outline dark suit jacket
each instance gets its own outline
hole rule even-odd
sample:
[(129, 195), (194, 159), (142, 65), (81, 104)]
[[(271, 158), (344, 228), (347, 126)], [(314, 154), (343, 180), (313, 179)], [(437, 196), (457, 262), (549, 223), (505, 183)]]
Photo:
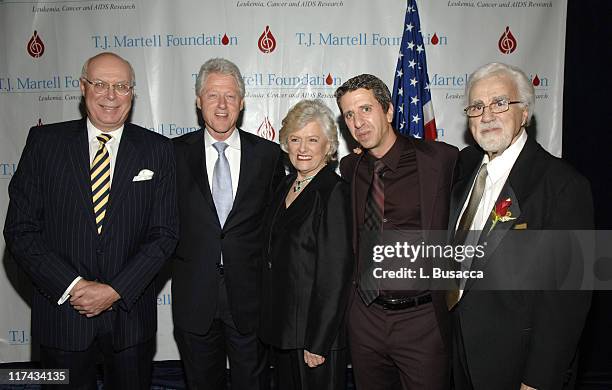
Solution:
[[(422, 230), (447, 230), (449, 213), (450, 193), (453, 180), (453, 175), (458, 154), (458, 149), (442, 142), (428, 141), (398, 135), (397, 142), (401, 144), (403, 148), (413, 147), (416, 153), (418, 176), (420, 187), (421, 220)], [(448, 316), (448, 312), (445, 301), (445, 293), (441, 291), (432, 291), (432, 297), (439, 326), (445, 344), (450, 351), (450, 322)], [(363, 158), (364, 154), (351, 154), (342, 159), (340, 166), (342, 177), (352, 182), (353, 221), (357, 221), (356, 212), (358, 206), (355, 203), (355, 180), (358, 164), (365, 163)], [(358, 228), (356, 222), (353, 228), (353, 240), (355, 253), (357, 253), (358, 243)], [(355, 272), (353, 281), (357, 283), (358, 276)]]
[(285, 173), (279, 145), (239, 129), (241, 144), (240, 174), (236, 196), (224, 227), (220, 226), (207, 176), (203, 129), (173, 139), (177, 163), (177, 175), (180, 224), (180, 237), (173, 263), (172, 288), (174, 325), (190, 333), (203, 334), (207, 332), (215, 315), (217, 304), (219, 274), (216, 266), (223, 252), (224, 275), (233, 320), (241, 334), (255, 330), (259, 317), (258, 271), (261, 258), (261, 228), (265, 209), (275, 189)]
[[(559, 279), (557, 272), (563, 260), (573, 251), (570, 240), (556, 240), (552, 246), (528, 244), (526, 240), (533, 240), (538, 230), (593, 229), (593, 209), (589, 183), (569, 165), (551, 155), (529, 137), (515, 163), (497, 201), (510, 198), (512, 202), (510, 209), (514, 220), (497, 223), (490, 232), (491, 220), (486, 224), (480, 239), (481, 243), (487, 241), (485, 258), (473, 260), (471, 269), (484, 271), (484, 279), (469, 279), (460, 302), (453, 309), (455, 318), (459, 323), (470, 375), (475, 389), (518, 389), (521, 381), (540, 390), (560, 389), (575, 352), (589, 306), (590, 296), (589, 292), (552, 291)], [(516, 263), (554, 261), (549, 280), (540, 281), (550, 291), (480, 291), (494, 289), (491, 278), (502, 269), (507, 279), (516, 269)], [(483, 157), (483, 151), (474, 147), (468, 147), (461, 152), (458, 179), (453, 189), (452, 197), (450, 226), (454, 228)], [(514, 239), (516, 234), (524, 234), (524, 238)], [(517, 225), (528, 230), (515, 230)]]
[[(170, 141), (164, 137), (126, 122), (120, 144), (111, 186), (110, 199), (101, 236), (97, 233), (92, 204), (86, 120), (78, 120), (31, 128), (18, 168), (9, 185), (10, 202), (4, 232), (8, 248), (15, 259), (32, 279), (36, 288), (32, 303), (32, 331), (43, 345), (66, 350), (84, 350), (90, 345), (98, 332), (112, 328), (114, 347), (118, 350), (140, 343), (154, 336), (156, 329), (156, 291), (153, 280), (163, 263), (173, 252), (177, 238), (175, 164)], [(90, 319), (81, 315), (67, 302), (58, 307), (57, 302), (72, 281), (79, 275), (88, 280), (97, 280), (113, 287), (121, 297), (111, 310)], [(154, 171), (153, 179), (146, 181), (132, 182), (142, 168)]]
[(285, 198), (296, 178), (295, 174), (288, 176), (278, 189), (265, 219), (264, 252), (262, 266), (262, 304), (259, 334), (264, 342), (283, 349), (304, 349), (326, 357), (330, 350), (342, 348), (347, 344), (343, 320), (349, 293), (353, 264), (351, 237), (350, 188), (329, 165), (321, 170), (285, 211)]

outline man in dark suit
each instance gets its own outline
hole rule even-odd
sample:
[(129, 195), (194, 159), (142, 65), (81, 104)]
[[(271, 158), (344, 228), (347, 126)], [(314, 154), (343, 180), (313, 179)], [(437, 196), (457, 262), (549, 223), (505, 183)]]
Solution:
[(152, 360), (155, 348), (156, 316), (156, 291), (153, 281), (159, 269), (174, 250), (177, 239), (175, 168), (172, 145), (166, 138), (125, 121), (130, 111), (133, 97), (134, 71), (128, 62), (113, 53), (102, 53), (91, 58), (83, 65), (81, 87), (87, 113), (86, 119), (31, 128), (16, 174), (9, 185), (10, 202), (4, 232), (9, 251), (31, 278), (36, 288), (32, 303), (32, 332), (41, 345), (41, 361), (43, 368), (69, 368), (71, 388), (96, 389), (96, 363), (100, 352), (104, 357), (105, 388), (150, 389)]
[(470, 242), (484, 245), (484, 256), (462, 266), (463, 270), (483, 271), (483, 279), (467, 279), (458, 295), (449, 299), (453, 320), (453, 370), (456, 389), (516, 389), (564, 389), (575, 367), (576, 348), (583, 327), (590, 300), (589, 292), (555, 291), (570, 274), (565, 259), (573, 260), (571, 239), (559, 239), (562, 232), (553, 232), (553, 242), (538, 239), (546, 236), (544, 230), (591, 229), (593, 225), (593, 211), (589, 183), (569, 165), (545, 151), (525, 130), (531, 119), (535, 102), (533, 85), (519, 68), (499, 63), (491, 63), (479, 68), (470, 76), (466, 91), (469, 128), (480, 148), (468, 147), (461, 152), (458, 178), (452, 193), (450, 228), (455, 234), (455, 244)]
[(348, 316), (349, 342), (354, 375), (358, 389), (385, 390), (397, 387), (401, 383), (402, 389), (447, 389), (450, 383), (448, 360), (450, 352), (450, 335), (448, 315), (443, 292), (417, 289), (405, 285), (397, 287), (368, 286), (363, 274), (370, 272), (366, 253), (359, 253), (361, 241), (384, 230), (407, 231), (446, 230), (449, 198), (454, 168), (458, 152), (456, 148), (443, 143), (407, 138), (397, 134), (392, 127), (393, 107), (389, 90), (381, 80), (372, 75), (364, 74), (346, 81), (336, 92), (336, 98), (343, 117), (352, 135), (365, 152), (358, 154), (352, 154), (341, 160), (340, 169), (343, 177), (351, 182), (354, 225), (354, 242), (358, 263), (354, 279), (355, 286)]
[(226, 353), (229, 358), (232, 389), (261, 389), (269, 386), (264, 348), (256, 336), (256, 326), (259, 321), (258, 269), (261, 257), (261, 228), (263, 215), (274, 190), (284, 176), (284, 169), (279, 145), (236, 128), (236, 123), (244, 104), (245, 84), (237, 66), (226, 59), (215, 58), (208, 61), (201, 67), (196, 82), (197, 106), (201, 111), (206, 128), (174, 139), (177, 160), (180, 224), (180, 238), (173, 264), (172, 280), (174, 331), (186, 374), (188, 384), (191, 389), (225, 389)]

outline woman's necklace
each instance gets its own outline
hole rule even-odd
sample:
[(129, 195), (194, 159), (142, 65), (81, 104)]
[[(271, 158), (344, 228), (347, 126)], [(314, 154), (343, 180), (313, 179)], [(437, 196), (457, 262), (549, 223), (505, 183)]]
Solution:
[(317, 174), (310, 176), (305, 178), (301, 180), (296, 180), (294, 185), (293, 188), (293, 192), (296, 193), (300, 192), (305, 186), (305, 185), (313, 179), (316, 175)]

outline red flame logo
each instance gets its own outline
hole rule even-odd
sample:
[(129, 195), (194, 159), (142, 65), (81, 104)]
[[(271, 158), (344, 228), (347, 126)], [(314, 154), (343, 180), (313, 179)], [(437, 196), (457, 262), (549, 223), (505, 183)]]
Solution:
[(437, 45), (439, 43), (439, 39), (436, 33), (435, 32), (431, 39), (431, 44), (433, 45)]
[(333, 79), (330, 73), (328, 73), (327, 78), (326, 76), (325, 83), (328, 85), (332, 85), (333, 83)]
[(517, 46), (517, 42), (515, 38), (511, 32), (508, 25), (503, 33), (498, 42), (498, 46), (500, 51), (505, 54), (510, 54), (515, 51)]
[(266, 26), (264, 31), (260, 37), (259, 36), (258, 45), (259, 49), (264, 53), (268, 54), (274, 51), (276, 47), (276, 40), (270, 30), (269, 26)]
[(257, 130), (257, 135), (261, 137), (269, 140), (274, 141), (275, 137), (275, 130), (270, 122), (268, 117), (266, 116), (264, 120), (260, 125)]
[(536, 74), (532, 81), (532, 82), (535, 87), (539, 86), (541, 82), (540, 78)]
[(228, 45), (229, 41), (229, 39), (227, 35), (228, 34), (224, 34), (223, 39), (222, 37), (221, 43), (224, 45)]
[(36, 126), (43, 126), (43, 123), (41, 118), (39, 118), (37, 123)]
[(35, 30), (27, 45), (27, 50), (28, 54), (34, 58), (39, 58), (43, 55), (45, 47), (36, 30)]

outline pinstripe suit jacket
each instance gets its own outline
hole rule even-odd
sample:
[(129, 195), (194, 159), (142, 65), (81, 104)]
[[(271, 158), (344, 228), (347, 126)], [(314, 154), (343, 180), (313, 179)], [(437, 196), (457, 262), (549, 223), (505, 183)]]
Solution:
[[(112, 330), (114, 349), (120, 350), (144, 341), (154, 336), (156, 329), (156, 299), (154, 277), (176, 246), (178, 228), (176, 202), (175, 165), (171, 143), (167, 138), (126, 122), (117, 157), (109, 201), (102, 234), (97, 234), (92, 205), (86, 120), (78, 120), (31, 128), (16, 172), (9, 186), (10, 201), (4, 231), (9, 252), (31, 278), (36, 288), (32, 301), (32, 334), (45, 346), (68, 350), (85, 350), (99, 332)], [(121, 296), (111, 310), (90, 319), (81, 315), (67, 302), (58, 306), (58, 300), (72, 281), (79, 275), (88, 280), (96, 280), (111, 285)], [(132, 181), (142, 168), (154, 171), (153, 179), (146, 181)]]

